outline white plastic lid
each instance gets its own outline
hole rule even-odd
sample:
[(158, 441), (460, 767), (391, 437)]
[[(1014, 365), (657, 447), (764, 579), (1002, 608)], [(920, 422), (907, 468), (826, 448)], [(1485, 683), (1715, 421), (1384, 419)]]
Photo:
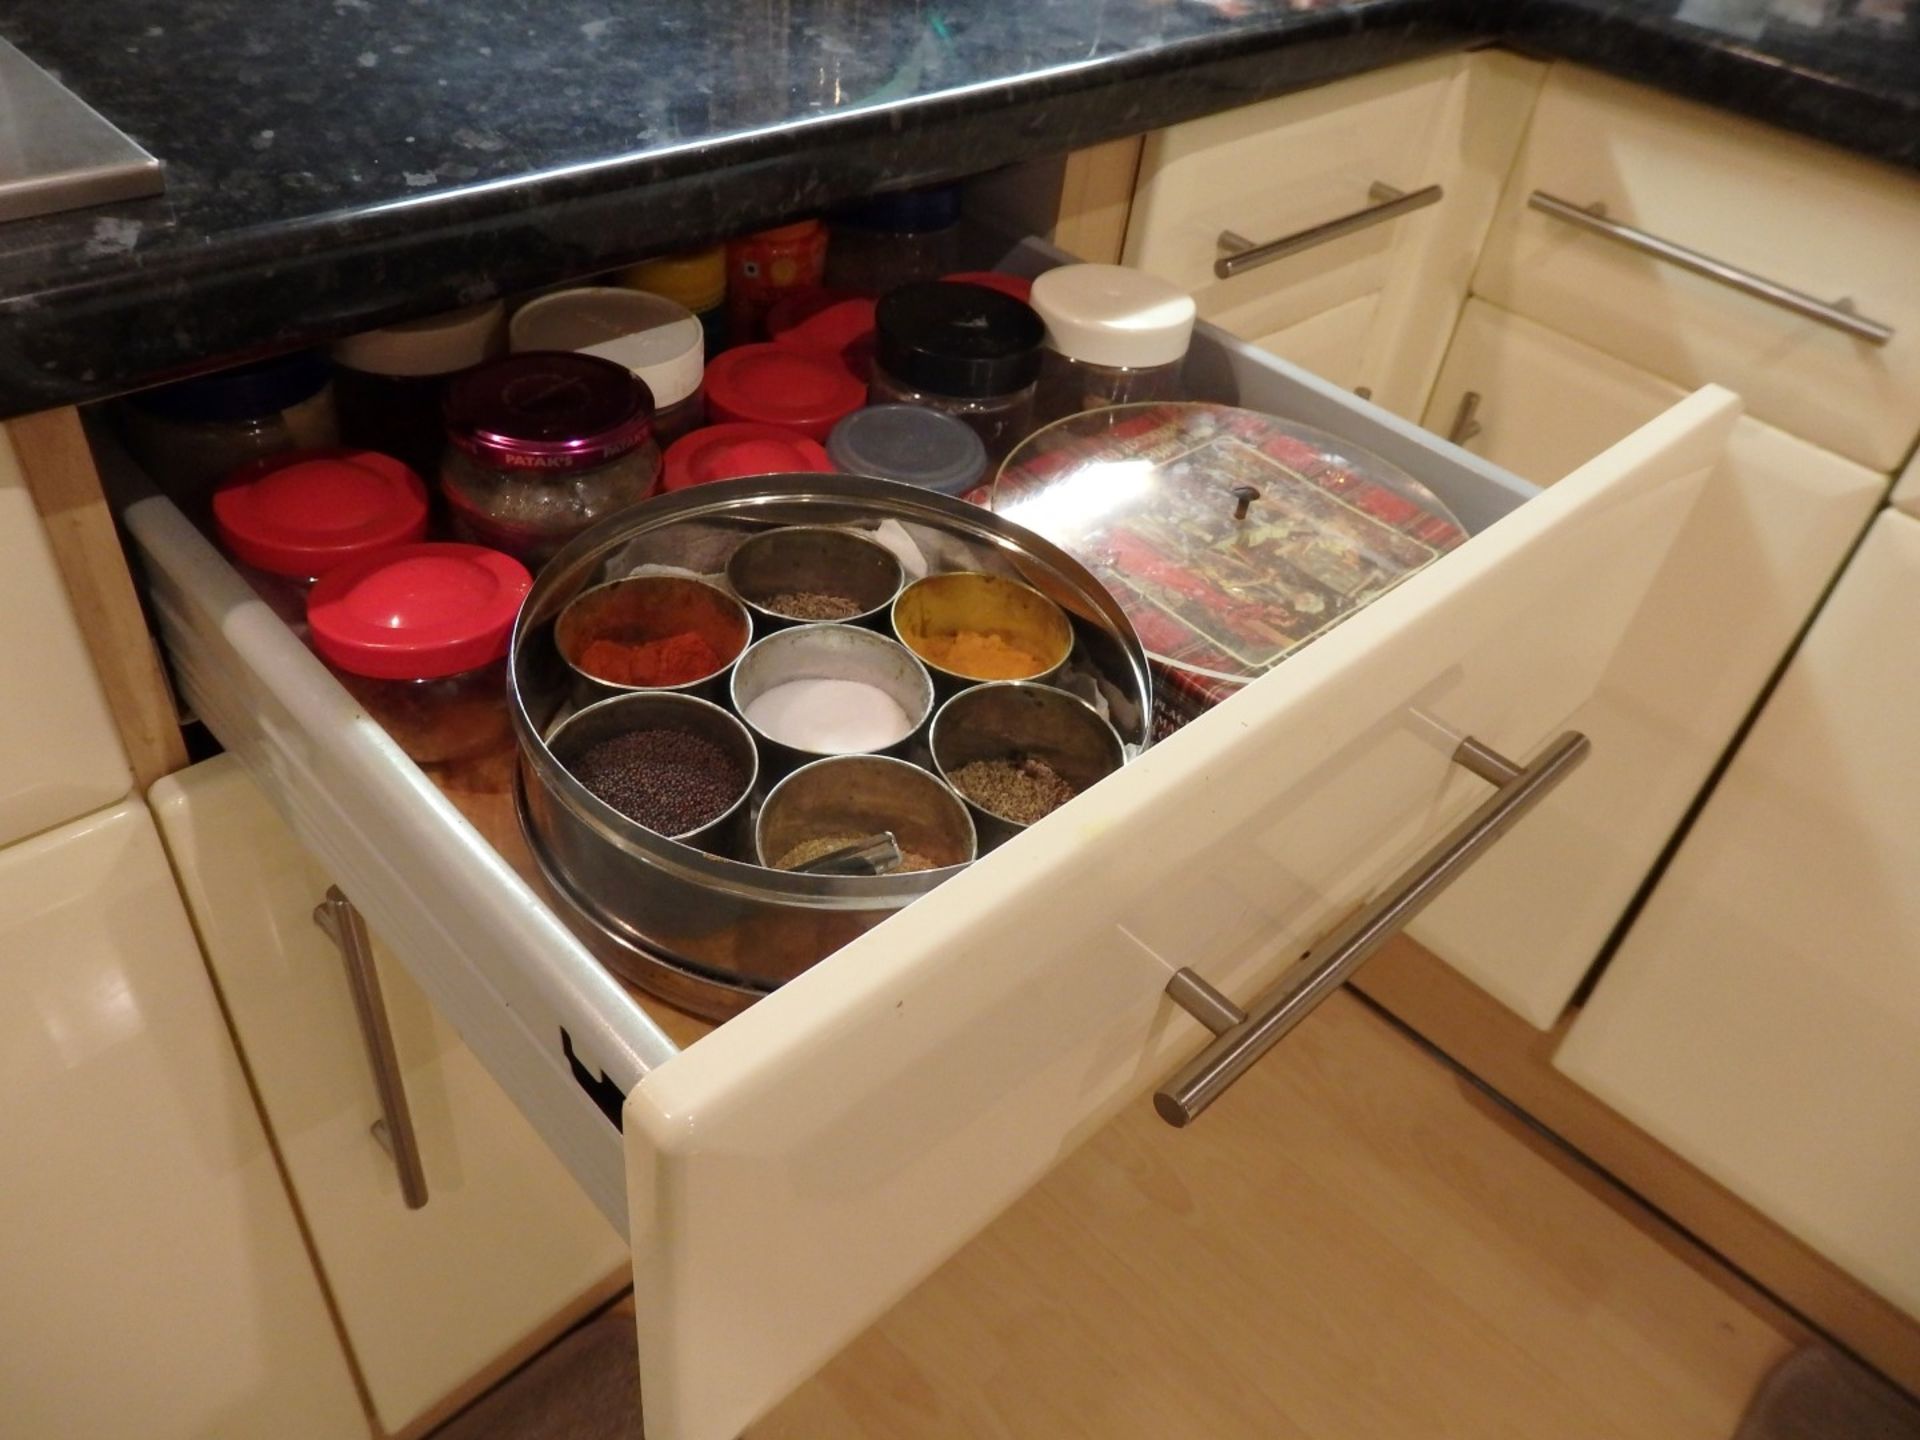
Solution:
[(474, 366), (494, 354), (505, 305), (499, 300), (408, 321), (345, 338), (331, 346), (331, 358), (342, 367), (370, 374), (409, 377), (450, 374)]
[(1102, 264), (1073, 264), (1049, 270), (1034, 280), (1030, 303), (1046, 324), (1048, 344), (1061, 354), (1093, 364), (1129, 368), (1155, 367), (1180, 361), (1188, 348), (1197, 309), (1191, 296), (1169, 282), (1131, 267)]
[(697, 317), (680, 304), (654, 294), (618, 287), (581, 287), (552, 293), (531, 301), (515, 313), (508, 328), (512, 351), (559, 350), (593, 354), (622, 364), (647, 385), (658, 411), (680, 402), (700, 387), (704, 364), (704, 332)]

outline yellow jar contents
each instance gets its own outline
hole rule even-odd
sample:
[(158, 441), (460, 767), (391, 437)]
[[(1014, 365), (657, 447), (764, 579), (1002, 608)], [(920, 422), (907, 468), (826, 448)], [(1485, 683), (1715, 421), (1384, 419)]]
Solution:
[(944, 670), (971, 678), (986, 680), (1006, 680), (1030, 678), (1046, 668), (1046, 662), (997, 633), (967, 630), (948, 634), (927, 635), (918, 645), (923, 656)]

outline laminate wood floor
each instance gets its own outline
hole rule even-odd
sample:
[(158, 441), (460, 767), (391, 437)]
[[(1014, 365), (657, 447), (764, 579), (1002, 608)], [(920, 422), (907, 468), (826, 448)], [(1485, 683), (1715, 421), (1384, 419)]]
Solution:
[(1190, 1129), (1174, 1132), (1140, 1100), (748, 1434), (748, 1440), (1392, 1440), (1408, 1437), (1549, 1440), (1728, 1440), (1763, 1374), (1804, 1336), (1694, 1247), (1461, 1083), (1456, 1074), (1352, 995), (1338, 994)]

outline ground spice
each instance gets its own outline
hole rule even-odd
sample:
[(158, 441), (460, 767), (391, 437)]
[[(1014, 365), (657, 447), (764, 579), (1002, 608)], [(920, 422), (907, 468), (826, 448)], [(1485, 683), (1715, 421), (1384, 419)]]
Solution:
[(1021, 825), (1032, 824), (1075, 796), (1076, 789), (1045, 762), (1031, 757), (1021, 760), (978, 760), (961, 767), (950, 777), (957, 791), (990, 813)]
[[(795, 870), (831, 852), (853, 844), (863, 837), (855, 835), (817, 836), (792, 847), (777, 860), (775, 868), (782, 870)], [(919, 852), (900, 846), (901, 863), (888, 873), (895, 874), (939, 868), (936, 862)]]
[(747, 783), (743, 768), (716, 743), (690, 732), (662, 727), (631, 731), (600, 741), (586, 750), (570, 768), (576, 779), (597, 798), (639, 824), (670, 838), (697, 829), (719, 817), (739, 798)]
[(764, 609), (789, 618), (811, 621), (830, 621), (847, 619), (859, 614), (861, 607), (855, 601), (843, 596), (818, 591), (793, 591), (779, 593), (759, 602)]
[(583, 671), (608, 683), (631, 686), (672, 687), (703, 679), (724, 667), (725, 659), (702, 634), (690, 631), (643, 642), (625, 642), (608, 638), (595, 638), (582, 651), (578, 664)]
[(1027, 679), (1046, 669), (1045, 662), (997, 633), (963, 630), (952, 634), (928, 635), (917, 646), (923, 656), (945, 670), (971, 678), (985, 680)]

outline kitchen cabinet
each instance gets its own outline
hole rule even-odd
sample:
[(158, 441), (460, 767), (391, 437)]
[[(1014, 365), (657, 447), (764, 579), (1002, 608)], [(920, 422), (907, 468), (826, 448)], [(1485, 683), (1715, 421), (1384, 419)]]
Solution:
[(128, 794), (133, 778), (32, 498), (6, 433), (0, 430), (0, 620), (6, 631), (0, 647), (0, 766), (0, 846), (87, 813)]
[(1340, 433), (1423, 476), (1478, 534), (1075, 803), (685, 1050), (593, 959), (503, 856), (513, 822), (477, 828), (387, 739), (170, 504), (148, 499), (127, 510), (184, 691), (324, 868), (354, 899), (399, 960), (632, 1243), (646, 1424), (653, 1440), (707, 1440), (737, 1433), (1101, 1124), (1203, 1046), (1204, 1034), (1163, 993), (1179, 965), (1244, 999), (1487, 797), (1487, 784), (1451, 760), (1467, 735), (1523, 761), (1540, 753), (1595, 690), (1722, 453), (1739, 407), (1724, 391), (1693, 395), (1619, 447), (1543, 493), (1213, 329), (1200, 327), (1190, 376), (1212, 397), (1274, 407)]
[(1920, 1142), (1912, 1107), (1920, 1085), (1920, 894), (1911, 881), (1920, 861), (1920, 784), (1913, 761), (1912, 714), (1920, 696), (1920, 649), (1911, 642), (1911, 620), (1920, 604), (1920, 520), (1891, 510), (1879, 517), (1554, 1059), (1562, 1072), (1912, 1315), (1920, 1315)]
[(279, 1173), (147, 810), (134, 799), (0, 850), (0, 1073), (8, 1100), (0, 1119), (6, 1175), (0, 1202), (0, 1436), (105, 1440), (134, 1433), (154, 1440), (355, 1439), (369, 1428)]
[[(1406, 417), (1419, 415), (1446, 344), (1544, 69), (1509, 53), (1479, 52), (1417, 62), (1178, 125), (1151, 135), (1144, 148), (1124, 252), (1125, 262), (1164, 276), (1194, 294), (1202, 318), (1323, 375), (1329, 326), (1339, 329), (1340, 383), (1369, 390), (1376, 403)], [(1439, 186), (1437, 203), (1221, 279), (1214, 271), (1226, 232), (1260, 245), (1364, 210), (1388, 198), (1380, 185), (1405, 194)]]
[(626, 1282), (625, 1245), (400, 967), (376, 946), (378, 979), (425, 1175), (425, 1204), (409, 1208), (393, 1160), (373, 1131), (382, 1111), (340, 953), (311, 917), (330, 884), (234, 759), (222, 756), (156, 783), (150, 800), (222, 996), (380, 1424), (389, 1434), (416, 1427), (434, 1412)]

